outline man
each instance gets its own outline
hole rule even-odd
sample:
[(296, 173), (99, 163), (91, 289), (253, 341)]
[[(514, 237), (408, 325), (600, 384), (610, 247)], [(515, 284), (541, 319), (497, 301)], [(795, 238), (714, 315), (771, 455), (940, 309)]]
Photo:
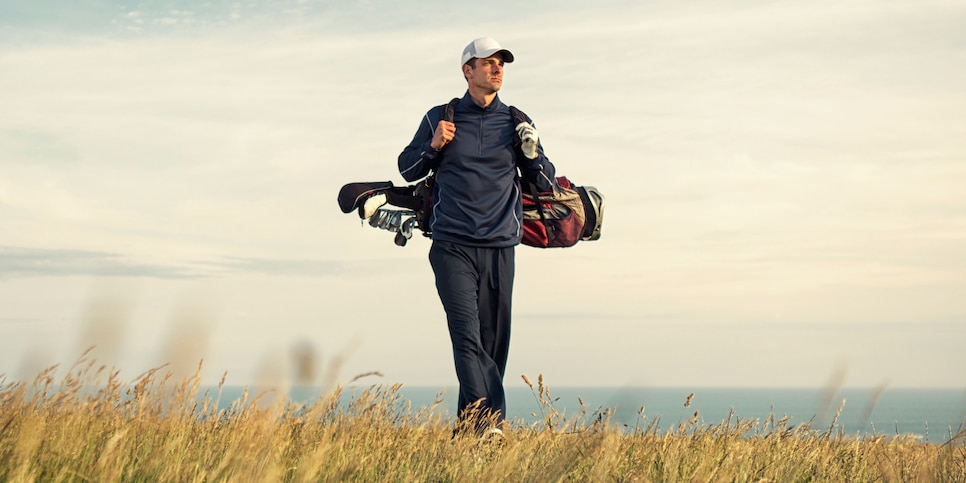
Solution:
[(522, 234), (521, 180), (518, 172), (541, 191), (551, 191), (556, 169), (545, 156), (535, 128), (529, 123), (515, 124), (509, 108), (497, 97), (503, 81), (505, 63), (513, 62), (515, 56), (491, 38), (485, 37), (470, 42), (463, 51), (461, 63), (468, 90), (455, 106), (453, 123), (443, 119), (444, 105), (433, 108), (425, 116), (412, 140), (398, 158), (399, 171), (407, 181), (419, 180), (435, 169), (436, 179), (432, 192), (433, 206), (430, 222), (432, 241), (429, 257), (436, 279), (436, 287), (446, 314), (459, 384), (458, 417), (462, 424), (481, 432), (490, 424), (499, 424), (505, 419), (506, 407), (503, 383), (509, 347), (512, 289), (514, 274), (514, 247), (520, 243)]

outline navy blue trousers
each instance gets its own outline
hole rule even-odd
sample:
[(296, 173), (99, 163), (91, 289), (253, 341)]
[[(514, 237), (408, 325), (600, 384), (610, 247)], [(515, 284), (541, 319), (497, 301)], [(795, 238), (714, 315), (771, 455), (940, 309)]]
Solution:
[[(429, 258), (435, 274), (437, 290), (446, 314), (452, 345), (457, 378), (459, 383), (458, 413), (460, 421), (466, 422), (469, 416), (478, 420), (470, 423), (475, 425), (482, 418), (495, 417), (497, 422), (505, 420), (506, 404), (503, 383), (510, 341), (512, 291), (514, 275), (514, 247), (500, 248), (470, 247), (443, 241), (434, 241), (429, 253)], [(477, 403), (479, 403), (479, 412), (468, 411)]]

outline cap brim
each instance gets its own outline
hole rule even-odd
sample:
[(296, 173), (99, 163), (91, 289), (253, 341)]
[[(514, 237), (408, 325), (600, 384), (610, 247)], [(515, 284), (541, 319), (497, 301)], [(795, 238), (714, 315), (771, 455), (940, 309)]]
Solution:
[(505, 49), (501, 49), (487, 56), (488, 57), (495, 55), (500, 54), (506, 63), (512, 63), (514, 60), (514, 56), (510, 51)]
[(470, 57), (470, 59), (475, 58), (487, 58), (499, 55), (503, 58), (504, 62), (509, 63), (514, 62), (514, 57), (512, 53), (508, 50), (504, 49), (495, 49), (497, 50), (485, 51), (478, 53), (474, 57)]

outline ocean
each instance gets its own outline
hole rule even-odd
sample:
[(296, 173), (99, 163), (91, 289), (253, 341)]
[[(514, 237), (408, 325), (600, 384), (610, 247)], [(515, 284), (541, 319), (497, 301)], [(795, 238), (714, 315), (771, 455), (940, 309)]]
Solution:
[[(563, 387), (549, 389), (553, 407), (567, 419), (581, 416), (580, 400), (584, 402), (588, 423), (595, 411), (610, 410), (610, 424), (629, 430), (643, 429), (656, 420), (657, 427), (664, 431), (690, 419), (698, 412), (698, 424), (712, 425), (725, 421), (733, 410), (733, 418), (760, 420), (759, 429), (772, 414), (776, 420), (788, 417), (788, 427), (809, 423), (812, 430), (828, 430), (840, 408), (834, 432), (854, 436), (886, 435), (915, 435), (925, 442), (942, 443), (966, 428), (966, 389), (844, 388), (833, 391), (820, 388), (708, 388), (699, 389), (627, 387)], [(454, 416), (458, 391), (455, 387), (402, 387), (399, 391), (401, 408), (408, 401), (414, 411), (433, 404), (439, 392), (443, 390), (442, 401), (434, 411), (445, 417)], [(541, 406), (534, 391), (527, 387), (508, 387), (507, 391), (507, 418), (530, 426), (541, 421)], [(322, 394), (318, 388), (298, 387), (290, 390), (289, 399), (297, 403), (312, 403)], [(230, 386), (223, 389), (218, 407), (226, 408), (243, 393), (244, 387)], [(364, 388), (345, 389), (346, 401)]]

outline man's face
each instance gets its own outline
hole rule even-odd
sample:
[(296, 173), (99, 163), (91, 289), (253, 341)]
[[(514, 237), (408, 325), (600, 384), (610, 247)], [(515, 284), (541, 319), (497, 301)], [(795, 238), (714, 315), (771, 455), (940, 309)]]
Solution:
[(494, 93), (499, 91), (502, 85), (503, 79), (503, 71), (504, 61), (502, 56), (495, 56), (483, 59), (474, 59), (473, 63), (476, 67), (464, 66), (464, 74), (468, 81), (471, 88), (475, 88), (485, 93)]

